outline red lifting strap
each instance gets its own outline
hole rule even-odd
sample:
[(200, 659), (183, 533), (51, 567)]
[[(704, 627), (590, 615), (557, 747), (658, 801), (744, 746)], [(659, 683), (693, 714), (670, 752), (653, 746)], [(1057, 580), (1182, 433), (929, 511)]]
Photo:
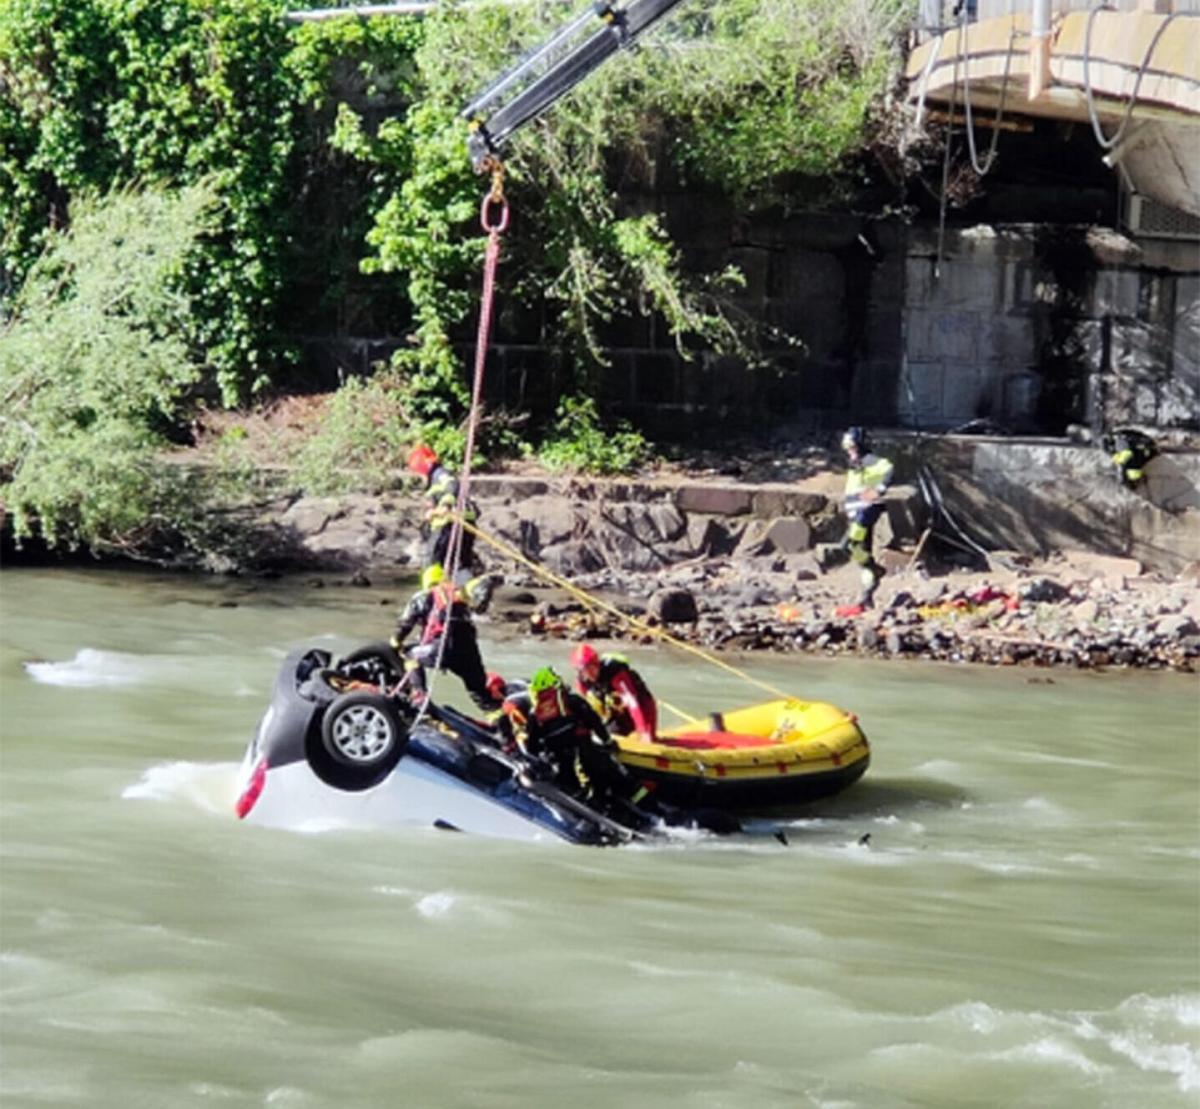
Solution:
[(510, 211), (501, 184), (501, 175), (498, 169), (493, 172), (493, 183), (481, 201), (480, 222), (488, 237), (485, 253), (480, 315), (476, 343), (474, 378), (456, 517), (453, 526), (447, 559), (450, 572), (457, 569), (462, 536), (461, 521), (468, 495), (471, 461), (473, 456), (492, 321), (496, 270), (500, 256), (501, 234), (508, 228)]

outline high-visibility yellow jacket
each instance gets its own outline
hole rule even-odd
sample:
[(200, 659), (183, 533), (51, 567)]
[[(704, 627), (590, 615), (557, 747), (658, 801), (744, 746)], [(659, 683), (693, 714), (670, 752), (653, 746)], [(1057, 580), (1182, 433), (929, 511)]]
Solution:
[(872, 489), (882, 496), (890, 484), (894, 471), (893, 463), (888, 459), (869, 453), (860, 457), (858, 465), (848, 469), (843, 502), (846, 515), (853, 516), (862, 511), (874, 502), (862, 499), (863, 490)]

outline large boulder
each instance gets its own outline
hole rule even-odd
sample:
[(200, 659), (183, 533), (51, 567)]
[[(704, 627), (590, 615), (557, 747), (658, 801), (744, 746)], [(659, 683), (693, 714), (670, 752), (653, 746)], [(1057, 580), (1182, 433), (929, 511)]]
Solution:
[(675, 624), (694, 623), (700, 618), (695, 596), (690, 590), (676, 587), (657, 591), (649, 598), (648, 609), (649, 614), (662, 624)]
[(538, 555), (542, 565), (560, 577), (574, 577), (602, 569), (605, 565), (605, 558), (591, 539), (565, 541), (543, 548)]
[(507, 502), (482, 506), (479, 523), (482, 530), (519, 548), (525, 555), (536, 558), (543, 549), (566, 542), (580, 534), (581, 522), (575, 505), (561, 497), (540, 495), (527, 498), (514, 505)]

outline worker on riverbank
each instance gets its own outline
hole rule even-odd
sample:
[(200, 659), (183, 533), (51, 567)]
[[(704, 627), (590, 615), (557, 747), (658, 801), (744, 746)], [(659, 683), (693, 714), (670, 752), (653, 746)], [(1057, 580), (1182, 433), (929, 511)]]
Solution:
[(838, 608), (838, 614), (845, 616), (858, 615), (873, 606), (874, 594), (885, 569), (874, 559), (872, 548), (874, 527), (884, 509), (882, 498), (892, 479), (894, 467), (890, 460), (871, 453), (867, 432), (861, 427), (849, 427), (842, 437), (841, 445), (849, 460), (843, 502), (843, 507), (847, 520), (847, 530), (844, 542), (852, 561), (861, 568), (862, 590), (856, 604)]
[[(501, 703), (488, 688), (488, 679), (481, 657), (471, 607), (463, 590), (446, 579), (440, 563), (424, 570), (420, 589), (413, 595), (399, 619), (391, 641), (392, 647), (404, 657), (408, 682), (414, 702), (421, 703), (427, 694), (425, 668), (433, 666), (458, 676), (475, 704), (485, 712), (493, 712)], [(419, 642), (407, 648), (404, 641), (418, 626), (421, 630)]]
[(631, 815), (644, 820), (648, 816), (636, 808), (648, 793), (617, 759), (617, 747), (603, 721), (584, 697), (568, 689), (562, 678), (551, 667), (542, 667), (534, 673), (526, 687), (509, 693), (502, 706), (501, 730), (535, 766), (545, 767), (558, 787), (606, 813), (620, 812), (622, 820)]
[(624, 656), (614, 653), (601, 654), (590, 644), (582, 643), (571, 652), (570, 661), (576, 672), (576, 688), (596, 710), (612, 732), (618, 735), (635, 735), (640, 740), (648, 743), (656, 741), (657, 705), (645, 682)]
[(1121, 482), (1127, 488), (1134, 488), (1144, 479), (1146, 466), (1158, 453), (1157, 445), (1151, 437), (1133, 428), (1117, 428), (1103, 436), (1103, 447), (1118, 470)]

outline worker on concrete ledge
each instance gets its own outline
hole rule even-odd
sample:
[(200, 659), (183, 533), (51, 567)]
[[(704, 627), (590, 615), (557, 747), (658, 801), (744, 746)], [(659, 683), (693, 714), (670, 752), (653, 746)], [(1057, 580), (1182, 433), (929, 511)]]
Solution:
[(1158, 454), (1157, 446), (1151, 437), (1133, 428), (1118, 428), (1106, 434), (1103, 440), (1104, 449), (1118, 470), (1121, 482), (1127, 488), (1132, 489), (1143, 481), (1147, 463)]

